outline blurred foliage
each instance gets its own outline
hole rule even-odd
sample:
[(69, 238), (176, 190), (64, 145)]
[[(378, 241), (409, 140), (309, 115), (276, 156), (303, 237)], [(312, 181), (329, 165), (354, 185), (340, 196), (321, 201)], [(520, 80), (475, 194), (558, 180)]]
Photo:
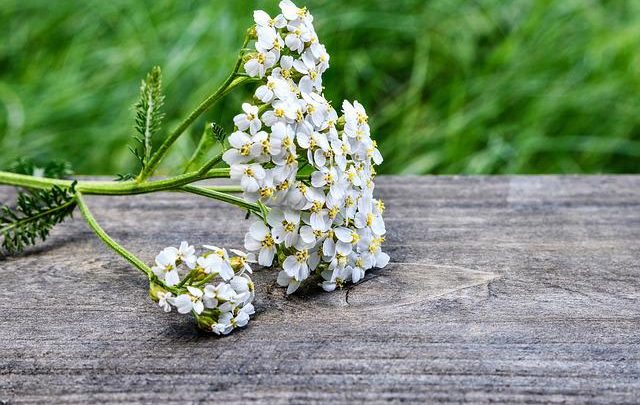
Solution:
[[(387, 173), (470, 173), (639, 172), (640, 151), (640, 47), (640, 2), (632, 0), (474, 0), (351, 0), (347, 2), (310, 0), (305, 3), (314, 14), (317, 31), (332, 57), (325, 81), (327, 96), (338, 108), (342, 99), (358, 99), (369, 109), (372, 125), (386, 160), (380, 171)], [(231, 68), (254, 8), (276, 11), (277, 1), (217, 0), (204, 1), (124, 0), (49, 1), (45, 0), (0, 0), (0, 166), (24, 156), (42, 160), (70, 159), (76, 172), (102, 174), (133, 171), (136, 164), (127, 148), (134, 131), (134, 104), (141, 79), (155, 64), (162, 67), (165, 92), (166, 127), (170, 129), (220, 83)], [(204, 117), (223, 124), (228, 131), (240, 101), (250, 95), (249, 90), (232, 95)], [(180, 141), (166, 168), (183, 164), (197, 144), (205, 122), (204, 118)]]

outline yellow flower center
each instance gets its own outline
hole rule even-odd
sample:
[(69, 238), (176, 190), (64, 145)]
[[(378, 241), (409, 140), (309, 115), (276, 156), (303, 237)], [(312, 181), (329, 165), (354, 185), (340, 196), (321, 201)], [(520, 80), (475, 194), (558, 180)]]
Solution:
[(289, 165), (293, 165), (296, 161), (296, 157), (294, 155), (290, 154), (287, 156), (286, 163)]
[(275, 192), (273, 188), (268, 187), (264, 187), (262, 188), (261, 188), (259, 193), (261, 198), (270, 198), (274, 193)]
[(268, 140), (266, 139), (261, 142), (263, 153), (268, 154), (270, 153), (270, 144)]
[(310, 210), (312, 213), (316, 213), (322, 210), (324, 203), (320, 201), (314, 201), (310, 209)]
[(283, 191), (288, 189), (290, 185), (288, 180), (284, 180), (282, 183), (278, 184), (276, 188), (277, 188), (278, 191)]
[(352, 236), (353, 240), (352, 239), (352, 244), (357, 244), (361, 238), (359, 234), (355, 232), (352, 232)]
[(367, 226), (371, 226), (374, 218), (374, 215), (372, 213), (368, 213), (366, 219), (366, 224)]
[(297, 251), (295, 254), (296, 259), (298, 262), (303, 263), (307, 261), (309, 257), (309, 255), (308, 250), (300, 250), (302, 251)]
[(291, 233), (295, 231), (295, 224), (284, 220), (282, 223), (284, 229), (287, 233)]
[(269, 234), (267, 234), (261, 244), (262, 244), (262, 247), (266, 248), (270, 248), (276, 245), (271, 235)]
[(345, 205), (346, 207), (350, 207), (354, 205), (355, 203), (352, 197), (351, 196), (347, 196), (345, 199)]

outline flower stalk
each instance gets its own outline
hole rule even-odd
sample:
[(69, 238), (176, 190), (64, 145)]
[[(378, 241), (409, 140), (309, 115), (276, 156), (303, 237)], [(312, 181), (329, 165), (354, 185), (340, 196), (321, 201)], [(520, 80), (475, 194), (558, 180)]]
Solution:
[[(306, 8), (299, 8), (289, 0), (281, 0), (281, 13), (273, 18), (260, 9), (254, 12), (255, 25), (248, 31), (232, 71), (218, 89), (204, 100), (153, 150), (155, 135), (161, 130), (163, 97), (159, 67), (155, 68), (142, 83), (136, 123), (138, 146), (131, 150), (142, 166), (137, 175), (120, 175), (121, 181), (67, 180), (0, 171), (0, 183), (38, 191), (38, 198), (22, 197), (19, 213), (3, 206), (0, 218), (0, 234), (17, 248), (34, 243), (38, 234), (43, 240), (51, 227), (66, 218), (77, 205), (88, 225), (105, 244), (144, 274), (150, 282), (150, 295), (167, 313), (173, 309), (182, 314), (192, 314), (198, 326), (213, 333), (226, 334), (247, 324), (253, 312), (254, 287), (249, 275), (253, 262), (265, 267), (281, 266), (276, 282), (291, 294), (304, 283), (319, 283), (325, 291), (330, 291), (361, 280), (369, 269), (385, 267), (391, 258), (380, 249), (387, 233), (383, 219), (384, 203), (374, 197), (376, 167), (383, 159), (371, 135), (366, 110), (356, 101), (343, 101), (340, 114), (325, 97), (322, 75), (329, 67), (330, 56), (316, 34), (312, 17)], [(162, 191), (189, 193), (233, 205), (256, 217), (244, 237), (244, 247), (249, 253), (204, 245), (205, 251), (197, 256), (195, 248), (184, 241), (177, 247), (167, 247), (156, 256), (154, 266), (149, 266), (109, 236), (96, 220), (86, 203), (84, 195), (116, 196), (153, 193)], [(257, 82), (253, 100), (242, 103), (242, 111), (233, 118), (233, 131), (227, 139), (224, 127), (212, 124), (212, 139), (206, 132), (189, 160), (182, 165), (184, 173), (158, 179), (153, 176), (173, 145), (197, 119), (237, 87)], [(200, 180), (227, 178), (233, 184), (201, 185)], [(219, 155), (207, 156), (217, 141)], [(31, 224), (29, 229), (18, 229), (24, 224)]]

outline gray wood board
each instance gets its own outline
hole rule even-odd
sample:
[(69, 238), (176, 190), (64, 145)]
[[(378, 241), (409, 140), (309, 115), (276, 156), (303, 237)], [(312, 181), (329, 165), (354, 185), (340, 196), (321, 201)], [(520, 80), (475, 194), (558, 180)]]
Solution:
[[(257, 313), (247, 328), (221, 339), (199, 332), (186, 316), (165, 313), (148, 299), (145, 277), (101, 244), (79, 216), (57, 227), (49, 240), (17, 257), (0, 261), (0, 400), (10, 403), (163, 402), (289, 403), (508, 402), (561, 402), (638, 403), (640, 395), (640, 176), (521, 176), (512, 177), (379, 177), (378, 194), (385, 200), (388, 235), (385, 248), (392, 258), (389, 267), (371, 272), (361, 284), (329, 294), (312, 292), (287, 298), (275, 284), (276, 272), (265, 269), (255, 271)], [(172, 192), (132, 197), (87, 197), (96, 217), (112, 236), (149, 263), (160, 249), (185, 239), (192, 243), (241, 248), (247, 223), (241, 210), (199, 197)], [(2, 187), (0, 200), (8, 201), (14, 192)]]

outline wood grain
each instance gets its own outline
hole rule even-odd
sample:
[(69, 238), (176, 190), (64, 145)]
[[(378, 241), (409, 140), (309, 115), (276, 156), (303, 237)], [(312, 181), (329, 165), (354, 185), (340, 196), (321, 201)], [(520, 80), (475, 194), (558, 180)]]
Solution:
[[(388, 235), (386, 249), (393, 261), (386, 269), (371, 272), (360, 285), (330, 294), (312, 292), (288, 298), (275, 285), (274, 271), (257, 270), (257, 312), (249, 327), (223, 339), (201, 334), (186, 317), (164, 313), (148, 299), (144, 278), (112, 252), (103, 247), (79, 217), (56, 228), (50, 240), (18, 257), (0, 261), (0, 399), (6, 403), (168, 402), (285, 403), (515, 402), (636, 403), (640, 400), (640, 176), (541, 177), (380, 177), (378, 194), (385, 200)], [(148, 262), (160, 248), (184, 240), (240, 248), (247, 225), (240, 210), (197, 197), (166, 193), (149, 196), (88, 198), (95, 215), (111, 235)], [(12, 191), (1, 189), (0, 200), (8, 200)]]

